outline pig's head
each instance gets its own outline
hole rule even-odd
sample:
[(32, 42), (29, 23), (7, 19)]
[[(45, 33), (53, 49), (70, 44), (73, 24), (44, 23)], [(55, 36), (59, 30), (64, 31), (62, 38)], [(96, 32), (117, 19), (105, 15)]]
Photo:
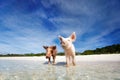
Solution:
[(43, 46), (43, 47), (46, 51), (46, 58), (50, 58), (53, 54), (56, 49), (56, 46), (49, 46), (51, 47), (47, 46)]
[(65, 38), (61, 36), (59, 36), (61, 46), (64, 48), (68, 49), (69, 48), (72, 46), (72, 41), (73, 43), (76, 39), (76, 35), (74, 31), (68, 38)]

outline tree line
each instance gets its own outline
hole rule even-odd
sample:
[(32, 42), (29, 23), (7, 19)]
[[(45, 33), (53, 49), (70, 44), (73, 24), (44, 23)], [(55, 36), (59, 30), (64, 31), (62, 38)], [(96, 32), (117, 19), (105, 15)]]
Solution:
[(117, 54), (119, 54), (120, 52), (120, 44), (116, 44), (112, 45), (100, 48), (96, 48), (95, 50), (87, 50), (80, 54), (85, 55), (98, 54), (114, 54), (112, 53)]
[[(100, 48), (96, 48), (95, 50), (85, 50), (84, 52), (80, 53), (81, 52), (76, 52), (76, 55), (86, 55), (99, 54), (114, 54), (112, 53), (117, 54), (119, 54), (120, 52), (120, 44), (115, 44), (113, 45)], [(4, 57), (7, 56), (5, 57), (10, 56), (45, 56), (45, 53), (32, 53), (20, 54), (10, 53), (8, 54), (0, 54), (0, 57)], [(62, 56), (64, 55), (64, 52), (61, 52), (57, 53), (57, 55)]]

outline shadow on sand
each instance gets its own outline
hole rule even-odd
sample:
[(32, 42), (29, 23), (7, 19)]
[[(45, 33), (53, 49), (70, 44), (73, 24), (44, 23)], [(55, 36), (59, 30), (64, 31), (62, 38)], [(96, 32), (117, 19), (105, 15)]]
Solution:
[(58, 66), (63, 66), (67, 63), (65, 62), (59, 62), (54, 65)]
[(42, 64), (48, 65), (47, 64), (49, 63), (47, 61)]

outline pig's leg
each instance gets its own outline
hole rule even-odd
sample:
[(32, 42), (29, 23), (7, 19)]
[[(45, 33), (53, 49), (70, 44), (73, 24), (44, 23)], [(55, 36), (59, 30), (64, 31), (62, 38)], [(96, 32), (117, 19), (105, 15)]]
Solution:
[(56, 56), (53, 56), (53, 64), (55, 64), (55, 60)]
[(48, 58), (48, 64), (50, 64), (51, 60), (50, 62), (50, 58)]
[(66, 55), (66, 67), (69, 67), (69, 56)]
[(74, 66), (76, 65), (75, 56), (76, 55), (72, 55), (72, 62)]

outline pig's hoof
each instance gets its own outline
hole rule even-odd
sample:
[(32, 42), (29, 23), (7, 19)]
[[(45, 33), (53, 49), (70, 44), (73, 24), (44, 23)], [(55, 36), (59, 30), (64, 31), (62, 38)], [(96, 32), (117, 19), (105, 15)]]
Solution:
[(76, 66), (75, 62), (74, 64), (73, 62), (73, 66)]
[(54, 65), (57, 63), (52, 63)]
[(50, 64), (50, 62), (47, 63)]
[(67, 64), (64, 66), (69, 67), (69, 65)]

